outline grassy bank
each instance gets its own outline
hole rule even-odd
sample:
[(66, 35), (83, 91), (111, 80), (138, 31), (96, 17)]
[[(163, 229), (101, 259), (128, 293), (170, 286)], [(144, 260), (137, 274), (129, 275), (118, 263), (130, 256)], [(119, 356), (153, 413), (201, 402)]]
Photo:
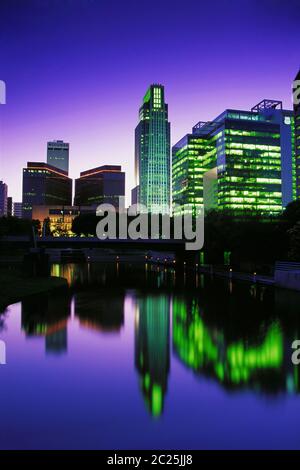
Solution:
[(4, 268), (0, 267), (0, 313), (10, 304), (22, 300), (24, 297), (36, 294), (49, 292), (55, 289), (66, 287), (68, 286), (66, 279), (55, 277), (46, 277), (32, 278), (24, 277), (18, 268)]

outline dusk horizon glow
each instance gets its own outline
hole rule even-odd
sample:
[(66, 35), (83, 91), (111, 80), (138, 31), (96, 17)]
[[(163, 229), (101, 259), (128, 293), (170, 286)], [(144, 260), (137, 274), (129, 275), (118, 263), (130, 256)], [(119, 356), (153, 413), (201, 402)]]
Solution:
[(210, 5), (166, 1), (163, 5), (156, 1), (146, 5), (136, 1), (108, 3), (90, 0), (42, 1), (29, 0), (26, 5), (15, 0), (1, 2), (0, 12), (3, 24), (0, 34), (0, 49), (2, 60), (0, 79), (7, 83), (7, 104), (0, 107), (0, 138), (1, 178), (8, 184), (9, 194), (16, 201), (21, 201), (22, 185), (22, 169), (28, 161), (46, 161), (46, 145), (49, 140), (60, 139), (70, 143), (70, 177), (74, 179), (84, 170), (107, 164), (120, 164), (126, 173), (126, 193), (128, 205), (130, 192), (134, 185), (134, 129), (138, 122), (138, 110), (148, 86), (152, 83), (160, 83), (165, 86), (166, 101), (169, 106), (169, 119), (171, 123), (171, 140), (172, 146), (200, 120), (211, 120), (226, 109), (249, 109), (264, 98), (282, 100), (286, 109), (292, 109), (292, 82), (299, 68), (299, 15), (296, 2), (246, 0), (239, 2), (235, 0), (229, 5), (220, 0), (214, 2), (213, 11)]

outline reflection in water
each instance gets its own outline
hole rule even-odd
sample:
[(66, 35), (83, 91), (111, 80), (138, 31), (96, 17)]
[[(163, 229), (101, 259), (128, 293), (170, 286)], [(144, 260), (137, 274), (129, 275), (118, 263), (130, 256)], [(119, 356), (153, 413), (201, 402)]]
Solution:
[(152, 415), (156, 417), (161, 415), (163, 410), (164, 398), (167, 388), (167, 382), (170, 365), (170, 357), (169, 342), (170, 330), (169, 326), (170, 312), (170, 298), (166, 295), (151, 295), (145, 298), (136, 298), (135, 331), (135, 364), (140, 376), (140, 386), (148, 408)]
[(90, 291), (76, 293), (74, 297), (75, 303), (75, 314), (79, 319), (80, 325), (87, 328), (97, 330), (103, 332), (119, 332), (124, 324), (124, 297), (121, 295), (114, 297), (109, 294), (102, 291), (95, 292), (88, 290)]
[(65, 278), (68, 282), (69, 286), (74, 285), (77, 281), (82, 283), (88, 281), (88, 276), (86, 275), (88, 272), (88, 266), (90, 265), (84, 264), (84, 265), (72, 263), (64, 264), (60, 264), (56, 263), (51, 266), (51, 276), (61, 277)]
[(70, 312), (70, 296), (52, 295), (42, 295), (31, 296), (23, 300), (21, 315), (22, 315), (21, 326), (27, 337), (36, 336), (44, 336), (46, 353), (53, 353), (57, 354), (67, 352), (67, 323)]
[[(110, 264), (54, 265), (52, 272), (68, 278), (70, 289), (66, 292), (30, 297), (9, 307), (4, 315), (0, 315), (0, 337), (7, 345), (8, 365), (0, 368), (2, 402), (0, 432), (0, 448), (121, 448), (223, 448), (235, 446), (239, 448), (299, 448), (297, 417), (300, 413), (299, 376), (300, 367), (293, 366), (291, 359), (293, 341), (300, 338), (300, 294), (246, 283), (229, 282), (185, 271), (186, 283), (184, 287), (184, 273), (142, 263), (138, 265), (119, 262)], [(45, 343), (46, 354), (39, 354)]]
[[(175, 287), (175, 273), (174, 269), (167, 269), (153, 265), (149, 265), (148, 263), (135, 265), (136, 264), (114, 262), (116, 263), (104, 264), (93, 263), (79, 264), (72, 263), (68, 264), (52, 264), (51, 269), (51, 275), (65, 278), (68, 282), (69, 286), (73, 288), (91, 286), (101, 286), (115, 289), (121, 286), (124, 288), (152, 288), (159, 289), (165, 287)], [(182, 279), (178, 279), (180, 283)]]
[[(172, 271), (147, 265), (138, 268), (117, 263), (113, 265), (73, 264), (53, 265), (52, 273), (66, 278), (73, 290), (75, 316), (82, 327), (103, 332), (115, 332), (122, 333), (124, 324), (124, 302), (129, 294), (135, 306), (135, 367), (139, 374), (140, 388), (151, 415), (158, 417), (162, 415), (170, 370), (170, 341), (173, 345), (173, 351), (183, 364), (200, 376), (214, 378), (224, 389), (237, 390), (247, 388), (263, 393), (273, 394), (281, 392), (299, 393), (299, 377), (298, 368), (292, 365), (290, 345), (298, 336), (298, 296), (295, 300), (292, 293), (276, 292), (258, 285), (238, 287), (233, 281), (216, 284), (202, 275), (187, 279), (188, 288), (179, 293), (182, 280)], [(46, 353), (67, 352), (67, 323), (70, 319), (70, 296), (36, 296), (22, 301), (22, 327), (27, 336), (38, 335), (45, 336)], [(172, 314), (172, 340), (170, 336), (170, 320)]]
[[(298, 390), (298, 380), (297, 369), (292, 365), (288, 351), (284, 352), (285, 344), (282, 329), (278, 319), (266, 327), (263, 335), (261, 325), (259, 325), (255, 335), (239, 338), (235, 341), (227, 340), (225, 332), (216, 327), (206, 325), (196, 299), (189, 305), (182, 299), (175, 299), (173, 305), (173, 343), (175, 351), (184, 364), (199, 374), (204, 374), (214, 377), (227, 388), (236, 388), (247, 387), (274, 393), (278, 391), (287, 389), (289, 391)], [(288, 350), (292, 342), (288, 342), (287, 346)]]
[(0, 312), (0, 333), (6, 330), (7, 326), (6, 328), (6, 320), (8, 312), (6, 311), (2, 312), (4, 313)]

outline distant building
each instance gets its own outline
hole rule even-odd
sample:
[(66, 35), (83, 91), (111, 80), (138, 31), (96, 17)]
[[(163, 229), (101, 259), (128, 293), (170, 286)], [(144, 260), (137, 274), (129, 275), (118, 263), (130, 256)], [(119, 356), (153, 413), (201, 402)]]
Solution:
[(22, 202), (14, 202), (13, 205), (13, 216), (18, 218), (22, 218)]
[(12, 216), (13, 214), (13, 201), (12, 197), (7, 197), (7, 214), (8, 216)]
[(175, 214), (182, 212), (185, 205), (190, 205), (194, 213), (204, 205), (205, 210), (212, 209), (227, 210), (237, 215), (271, 214), (275, 215), (281, 212), (296, 196), (294, 133), (294, 116), (292, 111), (282, 109), (282, 101), (264, 100), (249, 111), (235, 110), (226, 110), (212, 122), (200, 122), (193, 128), (192, 133), (185, 136), (173, 147), (172, 153), (173, 157), (172, 168), (173, 210)]
[(2, 181), (0, 181), (0, 217), (6, 216), (7, 214), (7, 195), (8, 189), (7, 184)]
[(131, 194), (131, 204), (134, 205), (138, 204), (139, 198), (139, 186), (136, 186), (136, 187), (132, 189)]
[(62, 140), (56, 140), (47, 143), (47, 163), (57, 168), (69, 173), (69, 143), (66, 143)]
[(296, 192), (297, 198), (300, 198), (300, 68), (297, 75), (295, 78), (295, 85), (294, 90), (295, 88), (294, 107), (295, 129), (295, 150), (296, 156), (295, 154), (296, 162)]
[(32, 207), (35, 205), (71, 205), (72, 197), (72, 180), (67, 176), (67, 172), (58, 169), (46, 163), (38, 162), (28, 162), (27, 167), (23, 169), (23, 218), (32, 218)]
[(139, 110), (139, 123), (135, 130), (135, 171), (136, 187), (133, 192), (133, 203), (139, 203), (147, 207), (148, 211), (155, 213), (168, 213), (171, 201), (170, 195), (171, 185), (170, 180), (171, 176), (170, 141), (170, 124), (168, 121), (168, 106), (164, 101), (164, 86), (155, 84), (150, 86), (143, 100), (143, 103)]
[(121, 166), (109, 165), (106, 165), (81, 172), (79, 178), (75, 180), (75, 191), (74, 206), (97, 206), (104, 203), (111, 204), (117, 208), (119, 207), (119, 198), (125, 196), (125, 173), (121, 171)]

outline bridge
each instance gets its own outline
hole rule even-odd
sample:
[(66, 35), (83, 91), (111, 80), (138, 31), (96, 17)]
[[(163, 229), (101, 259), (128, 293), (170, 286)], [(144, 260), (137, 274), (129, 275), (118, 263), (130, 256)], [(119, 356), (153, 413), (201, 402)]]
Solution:
[(73, 249), (80, 248), (126, 248), (142, 250), (151, 250), (177, 252), (185, 250), (185, 240), (167, 239), (141, 239), (133, 240), (128, 238), (126, 239), (108, 239), (102, 240), (97, 237), (37, 237), (35, 241), (29, 236), (2, 236), (0, 240), (1, 245), (9, 245), (30, 248), (36, 243), (36, 247), (43, 248), (60, 248), (65, 249), (69, 248)]
[(139, 239), (135, 240), (129, 239), (108, 239), (102, 240), (96, 237), (38, 237), (34, 240), (29, 236), (6, 236), (0, 238), (0, 246), (7, 249), (22, 248), (26, 250), (33, 248), (43, 249), (48, 252), (52, 250), (60, 250), (65, 251), (70, 250), (111, 250), (114, 252), (142, 252), (146, 255), (150, 252), (166, 253), (175, 255), (176, 261), (195, 263), (200, 252), (194, 251), (186, 251), (185, 246), (186, 240), (168, 239)]

